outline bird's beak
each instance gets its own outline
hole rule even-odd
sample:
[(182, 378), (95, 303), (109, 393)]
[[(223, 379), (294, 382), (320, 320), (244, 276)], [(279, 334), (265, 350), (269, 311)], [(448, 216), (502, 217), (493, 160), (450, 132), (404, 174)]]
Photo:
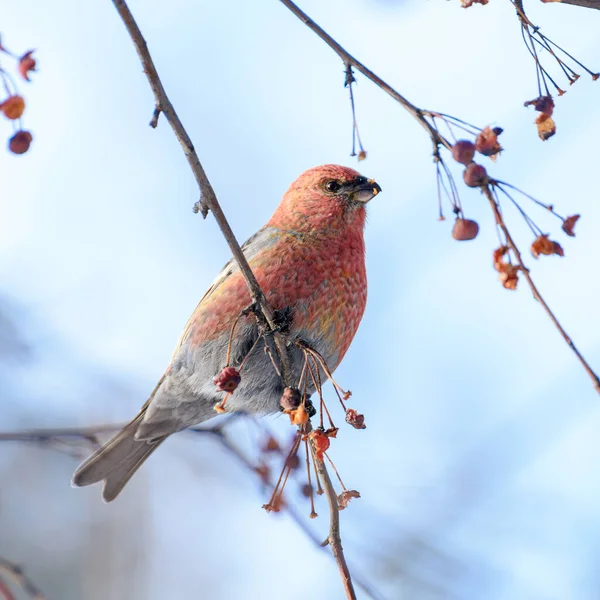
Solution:
[(366, 178), (361, 177), (351, 183), (350, 186), (349, 196), (352, 200), (366, 204), (368, 202), (382, 190), (380, 186), (372, 179), (367, 180)]

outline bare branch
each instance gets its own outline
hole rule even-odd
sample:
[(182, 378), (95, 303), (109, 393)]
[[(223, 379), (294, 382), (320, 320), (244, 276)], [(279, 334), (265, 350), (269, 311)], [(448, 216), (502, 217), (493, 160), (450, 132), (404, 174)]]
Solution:
[(200, 211), (205, 217), (211, 210), (228, 244), (234, 258), (244, 277), (252, 299), (272, 331), (282, 368), (282, 375), (285, 385), (292, 385), (288, 379), (290, 371), (288, 354), (283, 336), (276, 331), (274, 313), (256, 279), (223, 212), (190, 138), (185, 129), (166, 93), (150, 54), (145, 40), (125, 0), (112, 0), (132, 40), (143, 66), (145, 74), (154, 94), (156, 105), (150, 125), (156, 126), (160, 113), (164, 114), (182, 148), (200, 190)]
[(423, 111), (414, 105), (377, 75), (350, 54), (333, 38), (318, 25), (291, 0), (280, 0), (286, 7), (330, 47), (336, 52), (347, 68), (349, 65), (355, 68), (393, 98), (407, 110), (426, 130), (435, 144), (441, 144), (450, 149), (452, 145), (449, 141), (436, 131), (426, 119)]
[[(35, 600), (46, 600), (46, 596), (34, 582), (24, 574), (23, 569), (17, 565), (1, 557), (0, 558), (0, 571), (4, 572), (7, 576), (11, 580), (28, 595)], [(15, 600), (15, 596), (0, 577), (0, 593), (4, 596), (3, 600)]]
[[(123, 428), (123, 424), (118, 423), (79, 428), (40, 428), (7, 432), (0, 432), (0, 442), (14, 442), (39, 444), (46, 447), (66, 439), (87, 442), (105, 434), (110, 434)], [(345, 569), (340, 568), (345, 581), (351, 581), (348, 567), (343, 556), (339, 527), (339, 511), (336, 494), (322, 460), (316, 463), (324, 468), (318, 472), (323, 481), (330, 508), (331, 522), (327, 543), (331, 545), (334, 558), (340, 566), (339, 552), (340, 552)], [(240, 413), (231, 413), (225, 421), (211, 427), (189, 428), (183, 433), (208, 435), (214, 438), (249, 471), (256, 474), (257, 470), (251, 459), (246, 456), (232, 441), (226, 430), (230, 423), (242, 417), (252, 418)], [(0, 557), (0, 569), (6, 571), (14, 581), (37, 600), (46, 600), (44, 595), (34, 595), (31, 590), (38, 594), (42, 594), (29, 580), (25, 580), (21, 568)], [(320, 539), (311, 529), (292, 505), (286, 503), (285, 510), (301, 531), (318, 547), (324, 549)], [(381, 597), (368, 582), (361, 578), (355, 577), (356, 585), (362, 589), (368, 597), (377, 600)], [(0, 579), (0, 600), (14, 600), (9, 596), (3, 597), (2, 579)], [(265, 425), (260, 423), (261, 428), (271, 435)], [(267, 485), (272, 488), (272, 482), (268, 480)], [(55, 449), (62, 450), (58, 444)]]
[(540, 293), (531, 276), (529, 270), (523, 262), (521, 254), (510, 233), (499, 210), (498, 205), (490, 189), (489, 185), (484, 185), (481, 188), (491, 207), (495, 217), (496, 222), (502, 231), (507, 240), (507, 244), (514, 254), (518, 264), (533, 294), (534, 298), (538, 301), (561, 335), (578, 359), (592, 380), (596, 391), (600, 394), (600, 380), (597, 374), (593, 370), (579, 351), (570, 337), (560, 323)]
[(600, 0), (541, 0), (542, 2), (549, 3), (555, 3), (555, 2), (588, 8), (596, 9), (600, 10)]

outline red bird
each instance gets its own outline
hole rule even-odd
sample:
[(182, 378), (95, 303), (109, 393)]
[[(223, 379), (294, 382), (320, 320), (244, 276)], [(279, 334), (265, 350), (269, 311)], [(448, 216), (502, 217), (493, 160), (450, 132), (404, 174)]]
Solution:
[[(243, 251), (268, 301), (280, 317), (288, 341), (302, 340), (320, 353), (332, 372), (339, 365), (355, 335), (365, 309), (367, 289), (363, 232), (366, 214), (365, 204), (381, 191), (380, 186), (352, 169), (335, 165), (324, 165), (306, 171), (290, 186), (269, 222), (243, 245)], [(104, 480), (103, 499), (112, 501), (147, 457), (170, 435), (216, 416), (214, 406), (223, 399), (224, 393), (213, 380), (225, 364), (232, 324), (252, 300), (237, 264), (230, 260), (206, 293), (189, 319), (168, 368), (137, 416), (120, 432), (84, 462), (75, 473), (72, 484), (83, 487)], [(225, 406), (226, 410), (264, 414), (277, 412), (284, 386), (267, 353), (252, 314), (239, 320), (232, 340), (230, 366), (237, 367), (245, 359), (241, 380)], [(299, 380), (304, 360), (301, 350), (295, 344), (288, 344), (294, 380)]]

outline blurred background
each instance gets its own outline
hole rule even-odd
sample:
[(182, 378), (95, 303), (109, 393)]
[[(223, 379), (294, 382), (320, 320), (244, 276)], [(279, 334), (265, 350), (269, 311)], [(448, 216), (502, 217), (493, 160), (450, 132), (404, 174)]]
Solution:
[[(451, 238), (452, 219), (439, 223), (430, 141), (416, 122), (383, 92), (358, 75), (355, 93), (359, 126), (368, 158), (357, 167), (385, 190), (371, 203), (366, 235), (370, 298), (360, 332), (335, 378), (354, 393), (350, 405), (366, 415), (366, 431), (342, 427), (331, 453), (347, 485), (363, 494), (342, 513), (342, 534), (351, 569), (389, 599), (585, 600), (600, 599), (600, 402), (586, 374), (521, 280), (518, 292), (504, 291), (490, 262), (497, 241), (490, 210), (478, 191), (460, 188), (466, 215), (481, 223), (477, 240), (460, 244)], [(214, 221), (191, 213), (198, 191), (180, 148), (162, 117), (156, 131), (148, 127), (154, 101), (129, 38), (111, 2), (4, 0), (1, 27), (3, 43), (17, 54), (35, 47), (40, 71), (20, 87), (26, 98), (25, 126), (35, 134), (31, 152), (21, 157), (0, 151), (0, 433), (30, 428), (79, 427), (126, 421), (136, 413), (165, 367), (187, 317), (230, 254)], [(98, 487), (73, 490), (69, 482), (79, 458), (40, 444), (0, 443), (0, 556), (22, 565), (50, 600), (149, 600), (171, 598), (343, 599), (336, 564), (285, 514), (267, 514), (260, 507), (268, 498), (255, 477), (209, 436), (176, 435), (145, 465), (114, 504), (103, 505)], [(568, 214), (582, 213), (574, 239), (566, 237), (552, 216), (523, 202), (532, 216), (564, 246), (566, 257), (529, 258), (530, 233), (509, 206), (505, 212), (542, 292), (591, 364), (600, 369), (597, 143), (600, 136), (599, 85), (585, 76), (556, 102), (557, 135), (543, 144), (536, 135), (534, 111), (522, 103), (537, 96), (534, 66), (524, 46), (512, 4), (499, 1), (465, 10), (455, 1), (302, 0), (301, 7), (358, 58), (419, 106), (448, 113), (479, 125), (503, 126), (504, 153), (489, 171)], [(351, 156), (351, 114), (340, 59), (279, 3), (133, 0), (129, 4), (145, 36), (168, 93), (189, 132), (239, 240), (244, 240), (267, 220), (288, 185), (305, 169), (323, 163), (357, 164)], [(526, 5), (531, 20), (593, 70), (600, 70), (600, 12), (530, 0)], [(255, 427), (239, 423), (233, 435), (248, 450), (261, 443)], [(317, 508), (322, 517), (307, 523), (319, 540), (327, 536), (327, 508), (322, 498)], [(291, 433), (287, 419), (272, 417), (265, 422), (286, 441)], [(288, 495), (303, 516), (310, 510), (294, 485)]]

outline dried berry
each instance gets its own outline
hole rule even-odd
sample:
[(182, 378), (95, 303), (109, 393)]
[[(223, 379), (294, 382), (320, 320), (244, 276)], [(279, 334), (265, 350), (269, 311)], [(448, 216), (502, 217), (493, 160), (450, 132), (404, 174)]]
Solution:
[(21, 130), (17, 132), (10, 138), (8, 147), (11, 152), (15, 154), (23, 154), (28, 151), (33, 138), (31, 132)]
[(555, 254), (560, 256), (564, 256), (564, 251), (561, 246), (557, 242), (550, 240), (548, 234), (542, 234), (534, 241), (531, 247), (532, 256), (537, 259), (541, 255), (551, 255)]
[(280, 408), (284, 411), (288, 411), (296, 409), (300, 406), (301, 400), (301, 396), (299, 390), (296, 388), (286, 387), (283, 392), (282, 396), (280, 400)]
[(364, 423), (364, 415), (360, 414), (354, 409), (350, 408), (346, 410), (346, 422), (352, 426), (357, 429), (366, 429), (366, 425)]
[(525, 104), (526, 105), (533, 103), (535, 110), (546, 115), (547, 117), (551, 117), (555, 106), (553, 100), (551, 96), (547, 95), (548, 96), (541, 96), (538, 98)]
[(14, 95), (8, 97), (0, 106), (0, 110), (8, 119), (15, 120), (21, 117), (23, 113), (25, 107), (25, 103), (23, 97), (19, 95)]
[(452, 237), (459, 241), (466, 241), (475, 239), (479, 231), (479, 227), (477, 222), (469, 219), (457, 218), (452, 231)]
[(452, 156), (454, 160), (464, 165), (467, 165), (472, 162), (476, 149), (474, 144), (467, 140), (458, 140), (452, 147)]
[(551, 137), (556, 134), (556, 127), (555, 123), (552, 118), (548, 116), (544, 113), (540, 113), (536, 119), (535, 124), (536, 122), (539, 137), (544, 141), (548, 140)]
[(21, 75), (25, 80), (30, 81), (29, 77), (28, 75), (30, 71), (35, 71), (36, 61), (31, 56), (34, 51), (33, 50), (26, 53), (19, 59), (18, 70)]
[(309, 420), (309, 414), (303, 404), (302, 404), (296, 409), (285, 411), (290, 417), (290, 421), (292, 425), (302, 425), (306, 424)]
[(228, 366), (222, 369), (217, 376), (214, 377), (213, 382), (221, 391), (232, 393), (238, 386), (241, 381), (241, 377), (238, 371), (233, 367)]
[(477, 152), (494, 159), (502, 150), (502, 148), (498, 142), (498, 134), (496, 133), (496, 129), (492, 129), (488, 126), (481, 131), (477, 137), (475, 145)]
[(476, 163), (470, 163), (466, 168), (463, 175), (465, 183), (470, 187), (479, 187), (486, 184), (488, 180), (486, 169), (483, 166)]
[(570, 236), (574, 238), (575, 234), (573, 230), (576, 223), (581, 216), (577, 214), (567, 217), (563, 222), (562, 228), (565, 233)]
[(355, 490), (345, 490), (337, 497), (339, 509), (342, 510), (346, 508), (349, 502), (353, 498), (359, 498), (361, 497), (359, 492)]
[(504, 260), (504, 256), (508, 253), (509, 249), (508, 246), (502, 246), (493, 251), (493, 259), (494, 267), (499, 273), (499, 279), (505, 289), (516, 290), (518, 282), (518, 273), (521, 267), (508, 262)]
[(309, 438), (312, 442), (315, 453), (316, 458), (321, 461), (324, 459), (324, 452), (326, 452), (330, 445), (329, 437), (326, 436), (324, 431), (320, 428), (314, 430), (309, 434)]

